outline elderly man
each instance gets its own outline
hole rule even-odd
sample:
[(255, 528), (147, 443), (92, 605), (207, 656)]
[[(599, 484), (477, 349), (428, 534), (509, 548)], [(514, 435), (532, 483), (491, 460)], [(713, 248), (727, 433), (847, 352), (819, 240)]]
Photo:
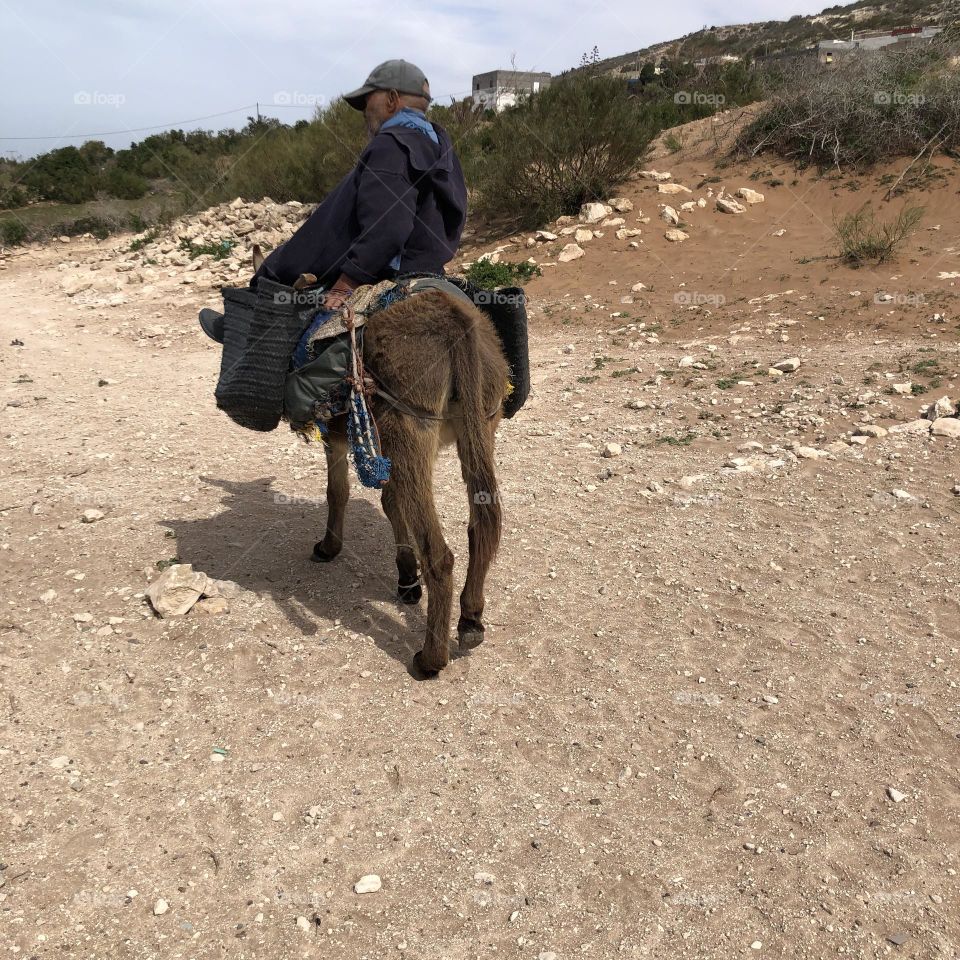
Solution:
[(460, 165), (446, 130), (428, 121), (424, 113), (431, 100), (427, 79), (419, 68), (403, 60), (390, 60), (376, 67), (361, 87), (343, 97), (352, 107), (363, 112), (371, 140), (354, 167), (287, 242), (270, 254), (255, 275), (291, 285), (303, 272), (313, 274), (328, 287), (326, 308), (338, 309), (357, 286), (391, 278), (400, 272), (443, 273), (443, 267), (455, 254), (466, 217), (466, 189)]

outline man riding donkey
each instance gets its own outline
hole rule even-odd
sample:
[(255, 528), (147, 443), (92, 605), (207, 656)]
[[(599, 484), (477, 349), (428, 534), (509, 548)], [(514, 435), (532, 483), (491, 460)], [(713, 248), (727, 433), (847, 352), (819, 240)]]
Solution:
[[(461, 653), (483, 640), (484, 581), (500, 540), (502, 521), (494, 458), (497, 424), (520, 409), (530, 388), (523, 290), (475, 291), (444, 279), (443, 266), (454, 257), (465, 223), (467, 196), (462, 170), (447, 133), (424, 115), (431, 99), (427, 79), (417, 67), (401, 59), (383, 62), (345, 101), (363, 113), (371, 139), (355, 166), (288, 241), (257, 264), (249, 289), (224, 291), (244, 312), (228, 315), (226, 344), (217, 391), (217, 404), (243, 426), (271, 430), (280, 419), (276, 408), (250, 405), (248, 384), (258, 389), (282, 362), (284, 416), (293, 424), (316, 422), (323, 435), (327, 461), (327, 530), (313, 552), (314, 560), (332, 561), (342, 549), (345, 507), (349, 498), (348, 451), (365, 486), (377, 486), (397, 544), (398, 596), (405, 603), (418, 603), (426, 586), (428, 603), (424, 644), (410, 666), (416, 676), (433, 675), (447, 664), (454, 563), (433, 499), (433, 469), (440, 447), (455, 443), (469, 499), (469, 559), (456, 629)], [(314, 403), (314, 367), (323, 367), (334, 348), (315, 358), (309, 356), (319, 342), (338, 343), (324, 332), (346, 318), (351, 377), (335, 374), (336, 383), (350, 382), (350, 399), (346, 409)], [(289, 302), (290, 291), (322, 291), (320, 313), (294, 322), (260, 302)], [(200, 317), (205, 332), (222, 342), (224, 317), (207, 310)], [(359, 306), (365, 296), (382, 286), (400, 294), (370, 308)], [(283, 350), (267, 355), (261, 348), (278, 329)], [(361, 347), (355, 343), (355, 311), (366, 313)], [(236, 385), (237, 415), (230, 408), (230, 385)], [(232, 343), (239, 360), (227, 360)], [(367, 421), (364, 395), (372, 400)], [(368, 431), (380, 440), (364, 444)]]
[[(371, 140), (353, 168), (284, 244), (273, 251), (256, 270), (251, 287), (262, 277), (292, 286), (302, 274), (312, 274), (324, 288), (323, 307), (294, 353), (293, 367), (307, 362), (306, 345), (313, 333), (348, 300), (357, 287), (395, 278), (400, 273), (443, 274), (443, 266), (455, 255), (466, 220), (467, 193), (461, 166), (446, 130), (426, 119), (425, 112), (431, 100), (428, 80), (416, 65), (401, 59), (386, 61), (375, 68), (361, 87), (344, 96), (346, 103), (363, 113)], [(223, 318), (212, 311), (204, 311), (200, 323), (211, 338), (223, 342)]]

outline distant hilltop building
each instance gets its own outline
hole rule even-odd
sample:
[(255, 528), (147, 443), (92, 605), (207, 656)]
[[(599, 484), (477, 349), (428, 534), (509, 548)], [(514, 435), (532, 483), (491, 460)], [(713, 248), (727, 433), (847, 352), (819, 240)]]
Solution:
[(929, 43), (943, 28), (935, 26), (901, 28), (886, 32), (866, 34), (859, 36), (851, 35), (850, 40), (831, 40), (819, 42), (816, 47), (817, 57), (821, 64), (830, 64), (842, 56), (877, 50), (894, 45), (901, 47), (918, 43)]
[(517, 103), (518, 96), (534, 94), (550, 85), (551, 77), (549, 73), (497, 70), (473, 76), (472, 93), (474, 103), (484, 109), (491, 109), (498, 112)]

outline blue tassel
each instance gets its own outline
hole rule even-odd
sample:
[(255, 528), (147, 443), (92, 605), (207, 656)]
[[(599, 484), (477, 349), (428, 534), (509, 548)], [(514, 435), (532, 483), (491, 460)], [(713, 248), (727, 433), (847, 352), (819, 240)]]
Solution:
[(372, 426), (372, 421), (363, 396), (359, 391), (354, 390), (351, 395), (348, 422), (348, 437), (352, 456), (359, 480), (364, 487), (377, 489), (389, 482), (391, 470), (391, 460), (381, 455), (378, 442)]

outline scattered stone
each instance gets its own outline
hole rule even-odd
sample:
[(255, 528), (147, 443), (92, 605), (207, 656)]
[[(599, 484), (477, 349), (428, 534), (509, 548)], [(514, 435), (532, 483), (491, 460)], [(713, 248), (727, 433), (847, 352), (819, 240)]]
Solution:
[(72, 619), (79, 624), (90, 623), (93, 619), (93, 615), (87, 612), (80, 613), (72, 614)]
[(623, 197), (619, 197), (617, 198), (610, 198), (607, 202), (610, 207), (615, 211), (621, 213), (629, 212), (634, 210), (634, 204), (629, 198)]
[(801, 367), (801, 360), (797, 357), (788, 358), (773, 365), (773, 369), (783, 373), (795, 372)]
[(604, 445), (602, 452), (602, 456), (608, 458), (614, 458), (620, 456), (622, 453), (622, 448), (620, 444), (610, 442)]
[(933, 425), (930, 420), (922, 419), (919, 419), (891, 426), (888, 432), (892, 434), (903, 434), (912, 435), (916, 434), (923, 435), (928, 435), (931, 431)]
[(228, 600), (222, 596), (199, 599), (191, 609), (192, 613), (210, 616), (217, 616), (229, 613), (230, 607)]
[(675, 226), (680, 223), (680, 217), (676, 209), (669, 205), (665, 205), (661, 212), (661, 219)]
[(629, 239), (633, 237), (640, 236), (642, 232), (639, 228), (622, 228), (617, 230), (615, 235), (618, 240), (622, 240)]
[(903, 502), (907, 502), (917, 500), (914, 496), (907, 491), (900, 489), (894, 489), (890, 494), (896, 499)]
[(827, 452), (807, 446), (801, 446), (794, 451), (797, 457), (803, 459), (817, 460), (828, 456)]
[(581, 222), (589, 224), (601, 221), (612, 214), (613, 211), (611, 207), (601, 203), (592, 202), (583, 204), (580, 209), (579, 218)]
[(658, 193), (665, 195), (669, 195), (688, 194), (692, 193), (692, 189), (677, 183), (661, 183), (658, 187)]
[(717, 209), (721, 212), (729, 214), (741, 214), (746, 212), (746, 207), (731, 197), (718, 197), (716, 201)]
[(888, 786), (886, 792), (891, 801), (895, 803), (899, 803), (907, 799), (907, 795), (898, 790), (892, 786)]
[(574, 234), (574, 239), (577, 244), (585, 243), (591, 241), (594, 237), (594, 233), (592, 230), (585, 228), (578, 228)]
[(956, 406), (948, 396), (943, 396), (928, 407), (925, 413), (925, 418), (934, 421), (940, 418), (956, 416), (958, 411)]
[(192, 564), (173, 564), (148, 588), (147, 595), (154, 609), (160, 617), (180, 616), (185, 614), (193, 607), (208, 588), (209, 579), (205, 573), (193, 571)]
[(904, 382), (906, 383), (894, 384), (892, 386), (892, 390), (899, 395), (904, 396), (912, 396), (913, 386), (912, 382)]
[(631, 292), (641, 292), (647, 289), (647, 287), (643, 282), (639, 282), (634, 284), (631, 288)]
[(381, 878), (377, 875), (366, 875), (360, 878), (354, 885), (354, 889), (357, 894), (366, 894), (378, 892), (382, 886)]
[(155, 903), (153, 909), (153, 914), (156, 916), (160, 916), (166, 914), (169, 909), (169, 904), (165, 899), (159, 898)]
[(84, 511), (81, 518), (81, 522), (86, 523), (93, 523), (104, 518), (105, 514), (101, 511), (97, 509), (92, 508)]
[(693, 367), (696, 361), (695, 357), (691, 356), (686, 356), (681, 358), (678, 364), (679, 369), (683, 369)]
[(478, 882), (488, 886), (495, 884), (495, 877), (492, 873), (481, 871), (479, 871), (474, 874), (473, 879)]
[(558, 235), (546, 230), (538, 230), (535, 235), (537, 240), (547, 242), (555, 241), (558, 239)]
[(673, 228), (674, 229), (667, 230), (664, 235), (667, 240), (673, 243), (681, 243), (689, 239), (689, 234), (679, 229)]
[(640, 177), (658, 182), (663, 182), (668, 181), (672, 178), (672, 174), (668, 172), (660, 172), (651, 169), (651, 170), (640, 171)]
[(952, 439), (960, 439), (960, 419), (956, 418), (948, 418), (944, 417), (933, 422), (931, 431), (932, 435)]
[(52, 769), (59, 770), (65, 769), (70, 763), (70, 758), (65, 755), (60, 755), (50, 760), (49, 765)]
[(57, 596), (56, 590), (48, 589), (38, 596), (39, 601), (45, 605), (50, 604)]
[(878, 425), (868, 424), (860, 424), (854, 431), (854, 436), (868, 437), (869, 438), (880, 439), (888, 435), (888, 430)]
[(585, 252), (577, 243), (568, 243), (559, 254), (557, 258), (559, 262), (569, 262), (584, 256)]
[(298, 915), (295, 922), (298, 929), (305, 933), (310, 933), (310, 923), (306, 917), (302, 915)]
[(785, 228), (780, 228), (779, 230), (773, 231), (771, 235), (778, 238), (784, 236), (787, 232)]
[(742, 187), (737, 191), (736, 195), (745, 201), (746, 203), (751, 205), (765, 202), (765, 195), (747, 187)]

